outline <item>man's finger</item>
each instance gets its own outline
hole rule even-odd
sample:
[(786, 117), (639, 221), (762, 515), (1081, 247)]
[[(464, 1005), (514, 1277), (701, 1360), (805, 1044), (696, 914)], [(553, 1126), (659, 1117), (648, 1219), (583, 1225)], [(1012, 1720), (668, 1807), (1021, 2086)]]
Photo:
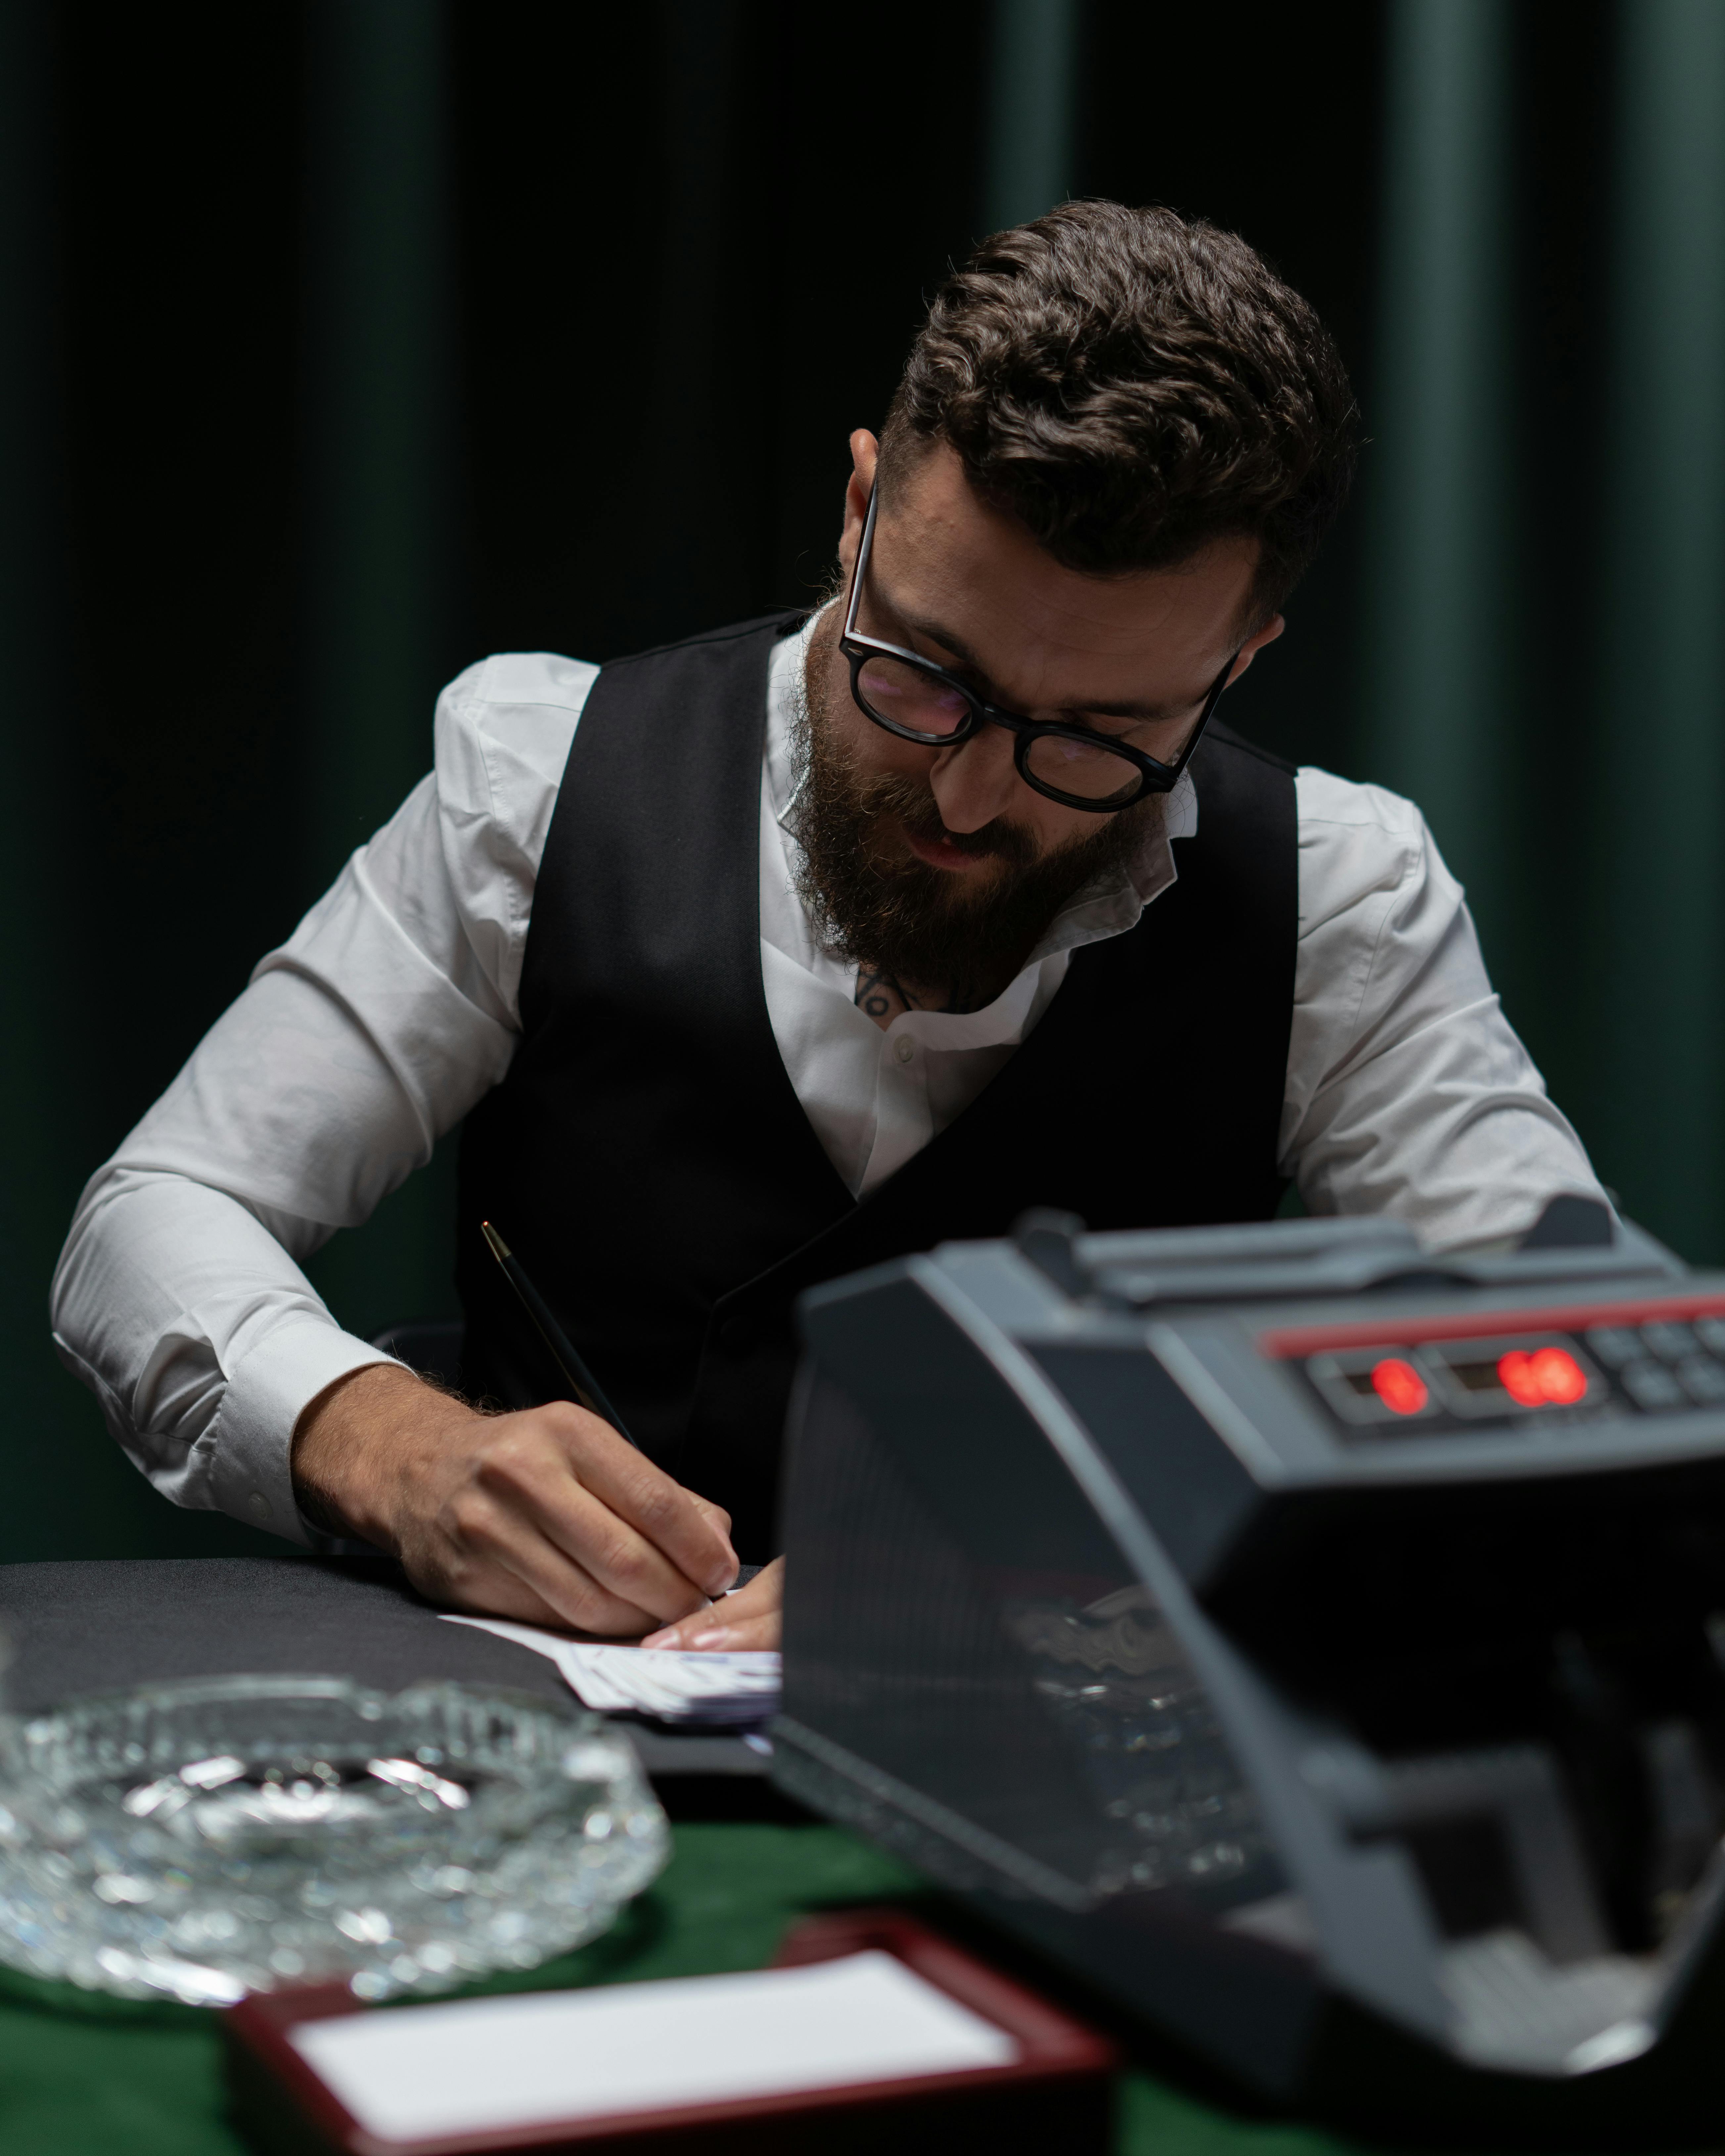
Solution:
[(780, 1646), (782, 1622), (780, 1613), (776, 1611), (740, 1623), (701, 1628), (699, 1619), (685, 1622), (694, 1626), (692, 1635), (685, 1643), (689, 1651), (726, 1652), (776, 1650)]
[(495, 1563), (556, 1613), (552, 1621), (557, 1625), (608, 1637), (627, 1638), (634, 1635), (640, 1623), (654, 1621), (635, 1603), (614, 1593), (552, 1543), (529, 1531), (516, 1545), (499, 1553)]
[(696, 1613), (643, 1638), (643, 1647), (701, 1651), (737, 1651), (779, 1648), (785, 1561), (781, 1557), (762, 1569), (747, 1586), (717, 1601), (711, 1610)]
[(523, 1522), (499, 1520), (488, 1527), (464, 1536), (458, 1547), (442, 1532), (424, 1543), (403, 1547), (399, 1556), (408, 1577), (427, 1598), (460, 1609), (553, 1628), (569, 1628), (616, 1637), (632, 1637), (651, 1618), (609, 1594)]
[(523, 1581), (505, 1569), (490, 1565), (469, 1568), (459, 1580), (451, 1580), (441, 1568), (434, 1569), (420, 1562), (417, 1552), (403, 1554), (403, 1565), (409, 1579), (430, 1599), (476, 1614), (503, 1617), (516, 1622), (553, 1628), (565, 1625), (567, 1620)]
[[(499, 1447), (487, 1458), (480, 1478), (488, 1494), (514, 1519), (504, 1533), (503, 1560), (549, 1602), (569, 1613), (566, 1620), (590, 1629), (624, 1631), (683, 1616), (704, 1605), (706, 1595), (663, 1552), (567, 1470), (555, 1447), (542, 1448), (526, 1438), (518, 1445)], [(588, 1602), (593, 1586), (616, 1604), (600, 1619), (572, 1614)]]
[[(662, 1621), (665, 1610), (637, 1604), (598, 1578), (581, 1558), (548, 1537), (530, 1494), (519, 1486), (519, 1466), (512, 1477), (497, 1474), (454, 1496), (439, 1524), (444, 1548), (444, 1592), (467, 1607), (479, 1607), (501, 1578), (514, 1581), (514, 1596), (528, 1595), (543, 1605), (551, 1615), (531, 1620), (616, 1636), (636, 1635), (643, 1625)], [(671, 1606), (675, 1614), (687, 1614), (698, 1601), (697, 1592), (684, 1581)], [(567, 1481), (553, 1451), (548, 1469), (561, 1480)], [(495, 1614), (507, 1614), (486, 1603)]]
[[(567, 1591), (562, 1575), (552, 1590), (559, 1594), (559, 1602), (549, 1601), (519, 1573), (501, 1561), (469, 1568), (454, 1582), (440, 1573), (426, 1584), (437, 1599), (464, 1609), (555, 1630), (567, 1629), (623, 1638), (631, 1635), (640, 1618), (590, 1583), (586, 1599)], [(410, 1578), (416, 1576), (411, 1563), (407, 1568)]]
[(722, 1593), (737, 1576), (738, 1563), (719, 1509), (697, 1499), (598, 1419), (566, 1404), (554, 1404), (540, 1412), (552, 1420), (581, 1483), (613, 1513), (632, 1527), (702, 1592), (711, 1595)]
[(729, 1541), (732, 1520), (729, 1512), (696, 1491), (691, 1491), (687, 1493), (705, 1517)]

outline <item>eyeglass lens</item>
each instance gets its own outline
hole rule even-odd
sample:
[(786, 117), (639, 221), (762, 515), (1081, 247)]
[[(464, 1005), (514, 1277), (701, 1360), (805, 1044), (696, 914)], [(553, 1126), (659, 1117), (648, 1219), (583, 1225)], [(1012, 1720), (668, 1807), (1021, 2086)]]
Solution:
[[(879, 654), (869, 657), (858, 673), (858, 690), (870, 716), (893, 731), (933, 743), (963, 732), (971, 716), (971, 703), (952, 686), (902, 661)], [(1136, 797), (1142, 783), (1138, 767), (1096, 743), (1052, 733), (1034, 737), (1024, 756), (1025, 775), (1060, 792), (1101, 803)]]
[(1097, 745), (1059, 735), (1043, 735), (1032, 739), (1024, 758), (1024, 768), (1030, 777), (1060, 793), (1101, 803), (1136, 798), (1143, 783), (1139, 767)]
[(942, 740), (962, 730), (972, 711), (968, 700), (951, 686), (896, 659), (877, 655), (870, 657), (861, 668), (858, 685), (872, 716), (894, 729)]

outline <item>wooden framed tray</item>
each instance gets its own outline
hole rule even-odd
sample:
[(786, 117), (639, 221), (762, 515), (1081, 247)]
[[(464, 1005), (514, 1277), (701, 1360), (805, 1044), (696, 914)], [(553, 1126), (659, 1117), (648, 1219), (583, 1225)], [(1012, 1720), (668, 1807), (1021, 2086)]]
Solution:
[(749, 2156), (888, 2150), (896, 2156), (1047, 2148), (1060, 2156), (1098, 2156), (1110, 2143), (1115, 2052), (1103, 2039), (915, 1919), (889, 1909), (819, 1916), (793, 1928), (770, 1971), (368, 2009), (340, 1985), (255, 1994), (223, 2015), (233, 2117), (253, 2146), (274, 2156), (474, 2156), (487, 2152), (653, 2156), (653, 2152), (749, 2152)]

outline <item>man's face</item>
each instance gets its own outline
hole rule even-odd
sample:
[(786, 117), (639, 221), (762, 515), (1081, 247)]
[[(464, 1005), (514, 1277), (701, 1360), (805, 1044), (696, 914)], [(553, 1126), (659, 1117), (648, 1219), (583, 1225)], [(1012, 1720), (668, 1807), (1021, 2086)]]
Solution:
[[(956, 673), (990, 701), (1023, 715), (1094, 726), (1163, 759), (1178, 754), (1196, 722), (1208, 690), (1235, 648), (1256, 559), (1253, 542), (1221, 541), (1180, 567), (1108, 579), (1083, 575), (1055, 563), (1017, 522), (984, 506), (971, 490), (957, 454), (943, 444), (931, 449), (881, 501), (857, 627), (865, 634), (906, 647)], [(844, 880), (842, 814), (853, 811), (852, 841), (886, 900), (898, 895), (907, 937), (896, 953), (857, 948), (852, 955), (941, 988), (942, 927), (974, 927), (1003, 966), (1012, 956), (985, 927), (991, 915), (1027, 949), (1076, 884), (1134, 850), (1158, 801), (1106, 816), (1062, 806), (1019, 778), (1009, 731), (987, 726), (953, 747), (921, 747), (878, 727), (856, 706), (830, 612), (811, 648), (810, 716), (827, 883)], [(847, 581), (853, 575), (876, 461), (874, 437), (856, 433), (839, 557)], [(1279, 617), (1243, 644), (1233, 679), (1282, 627)], [(847, 943), (870, 939), (845, 919), (845, 894), (830, 891), (829, 910)], [(914, 967), (920, 937), (936, 971)], [(890, 905), (875, 940), (893, 934)]]

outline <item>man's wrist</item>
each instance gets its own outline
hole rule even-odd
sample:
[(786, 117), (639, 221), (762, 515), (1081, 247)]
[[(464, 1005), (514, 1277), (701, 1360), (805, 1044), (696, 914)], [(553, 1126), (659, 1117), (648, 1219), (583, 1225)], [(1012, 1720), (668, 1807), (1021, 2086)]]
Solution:
[(332, 1534), (354, 1537), (389, 1551), (397, 1549), (394, 1499), (398, 1493), (406, 1452), (426, 1434), (429, 1424), (469, 1421), (474, 1410), (398, 1363), (374, 1363), (344, 1374), (306, 1405), (296, 1424), (290, 1446), (290, 1471), (295, 1501), (305, 1518)]

